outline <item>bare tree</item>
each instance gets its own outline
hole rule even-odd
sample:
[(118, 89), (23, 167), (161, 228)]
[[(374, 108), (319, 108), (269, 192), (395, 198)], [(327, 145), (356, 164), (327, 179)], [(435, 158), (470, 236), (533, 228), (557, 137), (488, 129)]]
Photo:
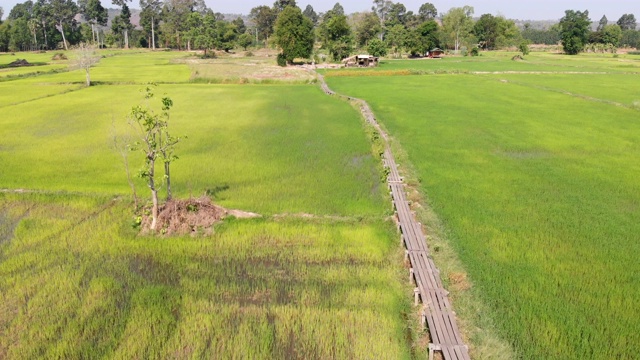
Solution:
[(86, 74), (86, 86), (90, 86), (91, 82), (90, 75), (90, 68), (99, 62), (101, 57), (97, 54), (95, 46), (90, 44), (84, 43), (80, 43), (75, 49), (75, 56), (72, 61), (70, 65), (71, 69), (84, 69)]

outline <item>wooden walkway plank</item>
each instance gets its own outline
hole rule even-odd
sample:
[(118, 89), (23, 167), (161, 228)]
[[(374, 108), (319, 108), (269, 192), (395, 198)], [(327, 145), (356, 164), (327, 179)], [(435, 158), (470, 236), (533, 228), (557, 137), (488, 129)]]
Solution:
[[(457, 326), (454, 312), (448, 298), (448, 293), (443, 287), (439, 272), (430, 256), (425, 234), (420, 223), (418, 223), (408, 201), (403, 182), (404, 180), (400, 173), (388, 143), (388, 135), (381, 128), (368, 105), (363, 100), (337, 95), (344, 99), (360, 102), (360, 110), (366, 121), (374, 127), (385, 141), (385, 148), (382, 158), (383, 165), (388, 171), (387, 180), (399, 230), (401, 234), (401, 242), (406, 249), (407, 258), (410, 263), (410, 279), (415, 285), (415, 293), (416, 301), (420, 300), (423, 305), (423, 320), (429, 331), (431, 339), (429, 354), (431, 360), (434, 351), (440, 351), (445, 360), (470, 360), (467, 347), (464, 343), (460, 332)], [(318, 74), (322, 90), (329, 95), (336, 95), (328, 86), (322, 76)]]

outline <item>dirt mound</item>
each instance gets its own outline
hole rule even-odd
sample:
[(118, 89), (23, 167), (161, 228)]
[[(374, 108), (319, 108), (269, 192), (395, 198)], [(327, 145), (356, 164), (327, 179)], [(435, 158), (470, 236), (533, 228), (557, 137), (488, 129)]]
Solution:
[(17, 67), (28, 66), (32, 66), (31, 62), (30, 64), (26, 59), (18, 59), (8, 64), (8, 67)]
[[(220, 206), (213, 204), (210, 198), (204, 196), (199, 198), (183, 200), (173, 199), (160, 206), (157, 224), (158, 233), (164, 235), (181, 235), (190, 234), (191, 236), (210, 235), (213, 231), (213, 225), (218, 222), (229, 216), (233, 216), (237, 218), (248, 218), (259, 217), (261, 215), (237, 210), (228, 210)], [(149, 229), (152, 220), (151, 215), (142, 217), (142, 233), (147, 235), (150, 231)]]
[(68, 59), (66, 55), (63, 53), (56, 53), (52, 58), (52, 60), (66, 60)]

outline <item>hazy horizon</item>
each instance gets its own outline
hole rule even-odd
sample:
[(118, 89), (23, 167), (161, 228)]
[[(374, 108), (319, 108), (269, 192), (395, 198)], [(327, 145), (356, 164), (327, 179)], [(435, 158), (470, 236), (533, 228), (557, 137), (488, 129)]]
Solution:
[[(564, 16), (564, 10), (589, 10), (590, 17), (593, 21), (597, 21), (605, 14), (610, 21), (617, 21), (623, 14), (632, 13), (638, 18), (640, 14), (640, 2), (614, 0), (606, 2), (593, 0), (542, 0), (535, 2), (509, 2), (498, 0), (459, 0), (441, 1), (408, 0), (404, 1), (393, 1), (403, 3), (408, 11), (417, 12), (421, 4), (428, 2), (434, 3), (440, 14), (447, 12), (450, 8), (468, 5), (474, 7), (476, 17), (486, 13), (504, 16), (511, 19), (528, 20), (557, 20)], [(247, 15), (254, 6), (265, 5), (272, 6), (274, 1), (256, 0), (222, 1), (217, 0), (205, 0), (208, 6), (216, 12), (231, 14), (242, 14)], [(298, 6), (304, 9), (308, 4), (312, 5), (316, 12), (324, 12), (332, 8), (337, 0), (306, 0), (297, 2)], [(346, 13), (351, 13), (370, 10), (374, 2), (364, 1), (340, 1)], [(24, 1), (10, 0), (0, 0), (0, 5), (4, 10), (4, 20), (15, 4)], [(102, 0), (103, 6), (109, 8), (119, 8), (108, 1)], [(132, 1), (130, 7), (139, 9), (139, 2)]]

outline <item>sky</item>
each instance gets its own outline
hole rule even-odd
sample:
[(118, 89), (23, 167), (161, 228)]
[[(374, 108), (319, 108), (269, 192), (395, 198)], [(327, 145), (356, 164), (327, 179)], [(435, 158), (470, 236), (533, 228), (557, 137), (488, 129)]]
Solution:
[[(394, 0), (404, 4), (408, 10), (417, 12), (421, 4), (428, 2), (433, 3), (441, 14), (451, 8), (467, 5), (474, 7), (476, 16), (487, 13), (504, 16), (511, 19), (530, 20), (557, 20), (564, 16), (564, 10), (589, 10), (590, 17), (593, 21), (597, 21), (605, 14), (610, 21), (617, 21), (624, 13), (632, 13), (640, 20), (640, 0), (539, 0), (535, 1), (475, 0)], [(241, 14), (248, 14), (253, 7), (261, 5), (272, 5), (275, 0), (205, 0), (208, 6), (212, 8), (215, 12)], [(373, 2), (369, 0), (341, 0), (341, 4), (347, 13), (370, 10)], [(297, 0), (298, 6), (304, 9), (308, 4), (312, 5), (316, 12), (323, 12), (329, 10), (339, 0)], [(4, 10), (4, 19), (15, 4), (23, 0), (0, 0), (0, 5)], [(111, 7), (111, 0), (101, 0), (104, 7)], [(139, 8), (138, 0), (132, 0), (133, 8)]]

